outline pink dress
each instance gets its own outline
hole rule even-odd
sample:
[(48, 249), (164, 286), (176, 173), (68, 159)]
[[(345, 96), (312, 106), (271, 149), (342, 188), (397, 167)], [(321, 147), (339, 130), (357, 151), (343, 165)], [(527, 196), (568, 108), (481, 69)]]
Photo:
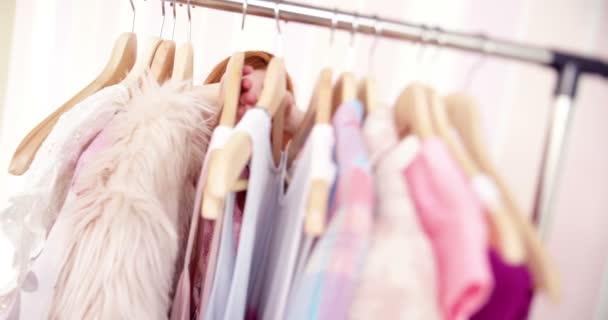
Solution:
[(408, 167), (419, 151), (420, 141), (413, 136), (399, 142), (391, 108), (379, 108), (374, 110), (366, 117), (364, 133), (374, 170), (376, 194), (378, 198), (370, 246), (349, 315), (349, 319), (392, 319), (425, 320), (441, 319), (438, 301), (437, 270), (435, 259), (431, 244), (418, 219), (409, 191), (400, 174), (403, 169)]
[(422, 143), (420, 152), (410, 165), (403, 172), (411, 193), (418, 214), (423, 227), (431, 241), (434, 250), (438, 268), (439, 286), (439, 300), (442, 317), (449, 320), (461, 320), (468, 319), (485, 304), (494, 285), (487, 257), (488, 242), (485, 222), (482, 209), (469, 183), (461, 170), (450, 156), (443, 142), (438, 139), (430, 139)]

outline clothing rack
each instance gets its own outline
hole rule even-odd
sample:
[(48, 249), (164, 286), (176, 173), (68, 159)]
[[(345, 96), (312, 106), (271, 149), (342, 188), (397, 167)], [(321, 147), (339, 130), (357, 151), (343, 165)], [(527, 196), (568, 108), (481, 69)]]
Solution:
[(563, 150), (570, 126), (576, 93), (580, 75), (593, 74), (608, 78), (608, 63), (599, 59), (557, 50), (491, 38), (481, 34), (471, 34), (446, 30), (436, 27), (416, 24), (369, 15), (285, 1), (259, 0), (176, 0), (178, 3), (221, 10), (294, 22), (342, 30), (375, 36), (428, 44), (478, 53), (488, 56), (501, 57), (554, 69), (558, 74), (553, 103), (553, 116), (545, 146), (536, 194), (533, 218), (539, 225), (542, 236), (547, 234), (558, 183)]

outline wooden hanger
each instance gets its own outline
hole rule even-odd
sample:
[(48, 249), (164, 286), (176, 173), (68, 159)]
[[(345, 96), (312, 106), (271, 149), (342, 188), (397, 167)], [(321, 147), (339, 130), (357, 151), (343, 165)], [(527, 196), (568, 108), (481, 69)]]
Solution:
[(135, 33), (124, 33), (116, 40), (109, 60), (102, 72), (92, 82), (45, 119), (29, 132), (27, 136), (21, 141), (14, 154), (9, 167), (9, 173), (15, 175), (21, 175), (28, 170), (40, 146), (50, 133), (61, 115), (73, 108), (77, 104), (94, 93), (108, 86), (119, 83), (127, 74), (134, 64), (137, 56), (137, 39)]
[[(288, 166), (291, 166), (291, 164), (302, 148), (314, 124), (328, 124), (332, 108), (332, 70), (329, 68), (324, 68), (319, 75), (306, 113), (291, 141), (288, 157)], [(305, 219), (305, 230), (309, 235), (313, 236), (321, 234), (325, 227), (325, 219), (330, 189), (328, 182), (322, 179), (313, 179), (308, 193), (307, 206), (307, 211)]]
[(245, 52), (237, 52), (232, 55), (228, 62), (224, 77), (222, 92), (224, 99), (220, 119), (220, 125), (232, 127), (235, 125), (240, 95), (242, 76), (245, 58)]
[(333, 92), (333, 98), (332, 109), (330, 114), (330, 118), (338, 107), (342, 104), (346, 102), (351, 101), (357, 98), (357, 86), (355, 74), (351, 72), (343, 72), (340, 76), (334, 87)]
[(559, 300), (561, 288), (558, 271), (554, 266), (535, 229), (530, 222), (526, 219), (511, 190), (504, 179), (494, 165), (487, 151), (483, 138), (483, 132), (480, 125), (479, 108), (473, 98), (464, 94), (455, 93), (444, 98), (451, 121), (458, 132), (464, 145), (476, 161), (483, 172), (492, 177), (506, 202), (510, 215), (524, 242), (527, 253), (527, 265), (534, 279), (536, 288), (544, 290), (551, 299), (555, 301)]
[[(171, 75), (172, 80), (183, 81), (192, 81), (193, 77), (193, 47), (191, 41), (191, 6), (189, 0), (186, 2), (188, 18), (189, 28), (189, 40), (178, 47), (175, 52), (175, 56), (173, 65), (172, 76)], [(173, 27), (173, 34), (175, 30), (176, 16), (176, 11), (177, 5), (176, 0), (173, 0), (172, 6), (174, 22)]]
[[(322, 179), (312, 179), (307, 201), (305, 224), (305, 231), (308, 235), (317, 236), (324, 232), (326, 225), (328, 205), (330, 192), (331, 187), (328, 182)], [(346, 102), (351, 101), (357, 98), (357, 86), (355, 76), (352, 72), (343, 72), (340, 76), (332, 91), (331, 104), (324, 102), (319, 106), (315, 120), (316, 124), (330, 124), (332, 116), (337, 107)]]
[(151, 71), (157, 82), (160, 84), (171, 78), (172, 73), (174, 64), (175, 56), (175, 50), (176, 46), (174, 41), (170, 40), (163, 40), (155, 52), (151, 67)]
[[(216, 219), (223, 208), (224, 199), (233, 186), (251, 158), (252, 150), (252, 143), (248, 134), (244, 132), (234, 132), (222, 149), (217, 150), (217, 158), (213, 170), (210, 168), (206, 187), (208, 192), (204, 195), (203, 207), (203, 216), (208, 219)], [(282, 58), (274, 57), (267, 66), (263, 89), (258, 101), (258, 107), (264, 108), (273, 117), (277, 114), (286, 92), (286, 74)]]
[(147, 38), (143, 47), (139, 52), (135, 64), (131, 70), (123, 80), (122, 83), (129, 87), (137, 86), (143, 77), (144, 77), (146, 72), (151, 66), (157, 50), (161, 43), (162, 43), (162, 39), (159, 37), (151, 37)]
[(176, 49), (172, 74), (172, 79), (181, 81), (192, 80), (193, 78), (193, 47), (191, 42), (186, 42)]
[(319, 75), (307, 110), (303, 118), (302, 123), (300, 123), (291, 140), (288, 153), (287, 164), (289, 168), (294, 160), (300, 152), (304, 145), (314, 124), (319, 122), (315, 120), (317, 119), (320, 112), (327, 112), (328, 115), (331, 111), (332, 101), (332, 70), (329, 68), (324, 68)]
[[(487, 218), (490, 234), (490, 241), (493, 247), (497, 249), (504, 261), (511, 264), (520, 265), (525, 261), (525, 247), (522, 241), (519, 232), (501, 201), (497, 203), (483, 203), (488, 213), (484, 216)], [(481, 175), (481, 171), (469, 153), (456, 138), (452, 131), (452, 126), (449, 120), (446, 108), (438, 94), (432, 88), (427, 86), (426, 91), (429, 104), (429, 111), (431, 122), (434, 128), (434, 132), (441, 138), (446, 145), (450, 153), (462, 169), (466, 176), (471, 182), (474, 177)]]
[(358, 99), (362, 101), (365, 108), (365, 113), (368, 114), (377, 107), (376, 86), (375, 80), (370, 77), (366, 77), (360, 81), (358, 87)]
[[(227, 64), (222, 87), (221, 88), (221, 93), (223, 97), (223, 105), (221, 111), (219, 125), (232, 128), (235, 124), (241, 90), (242, 72), (244, 66), (245, 56), (245, 52), (236, 52), (230, 58)], [(214, 219), (217, 217), (216, 213), (221, 211), (223, 207), (223, 201), (214, 197), (211, 192), (211, 175), (208, 173), (203, 193), (201, 208), (201, 216), (207, 219)], [(217, 171), (221, 164), (222, 159), (219, 156), (219, 149), (209, 151), (208, 162), (209, 172)], [(214, 213), (212, 216), (208, 213)]]
[(415, 134), (419, 139), (424, 140), (434, 136), (433, 126), (432, 125), (428, 108), (425, 87), (419, 83), (413, 83), (404, 89), (399, 96), (394, 107), (394, 112), (395, 124), (400, 137), (402, 138), (408, 134)]
[(256, 105), (266, 108), (272, 116), (272, 129), (271, 134), (272, 152), (275, 165), (279, 165), (281, 156), (283, 136), (285, 127), (285, 113), (284, 98), (287, 91), (286, 86), (286, 72), (282, 58), (275, 57), (270, 62), (267, 67), (264, 83), (264, 88)]

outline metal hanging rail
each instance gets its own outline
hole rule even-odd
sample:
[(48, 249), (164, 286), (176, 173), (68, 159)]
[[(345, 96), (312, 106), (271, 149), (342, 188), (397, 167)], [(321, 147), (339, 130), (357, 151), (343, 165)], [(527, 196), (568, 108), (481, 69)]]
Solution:
[(490, 38), (480, 34), (471, 34), (446, 30), (436, 27), (415, 24), (380, 17), (286, 1), (272, 0), (175, 0), (179, 3), (244, 14), (272, 18), (277, 17), (281, 20), (343, 30), (351, 32), (355, 29), (357, 33), (408, 41), (432, 44), (444, 47), (479, 53), (488, 56), (500, 57), (538, 65), (554, 69), (558, 74), (554, 95), (552, 119), (545, 145), (536, 194), (533, 218), (540, 226), (541, 235), (546, 236), (549, 230), (559, 177), (563, 151), (571, 121), (575, 95), (581, 74), (593, 74), (608, 78), (608, 64), (602, 60), (563, 51)]
[(444, 30), (440, 28), (414, 24), (401, 21), (339, 10), (286, 1), (260, 0), (175, 0), (179, 3), (209, 8), (238, 13), (242, 13), (245, 5), (247, 15), (274, 18), (277, 9), (280, 20), (351, 31), (355, 24), (358, 35), (360, 33), (413, 42), (419, 42), (439, 45), (443, 47), (481, 53), (485, 55), (501, 57), (554, 68), (560, 71), (568, 62), (577, 64), (580, 73), (592, 73), (608, 77), (608, 63), (588, 57), (556, 50), (490, 38), (480, 34), (475, 35), (466, 33)]

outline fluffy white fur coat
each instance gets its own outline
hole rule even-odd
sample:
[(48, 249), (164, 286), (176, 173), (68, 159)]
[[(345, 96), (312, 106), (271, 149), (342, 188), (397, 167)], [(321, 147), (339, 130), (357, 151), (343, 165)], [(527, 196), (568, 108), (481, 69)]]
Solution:
[(152, 80), (146, 80), (140, 89), (136, 90), (122, 112), (117, 114), (104, 132), (109, 138), (109, 147), (99, 152), (92, 161), (84, 165), (75, 183), (85, 188), (62, 214), (68, 215), (72, 226), (66, 260), (59, 276), (50, 314), (50, 319), (166, 319), (173, 293), (176, 277), (184, 247), (195, 190), (194, 184), (198, 176), (211, 131), (214, 110), (182, 84), (170, 82), (160, 86)]

